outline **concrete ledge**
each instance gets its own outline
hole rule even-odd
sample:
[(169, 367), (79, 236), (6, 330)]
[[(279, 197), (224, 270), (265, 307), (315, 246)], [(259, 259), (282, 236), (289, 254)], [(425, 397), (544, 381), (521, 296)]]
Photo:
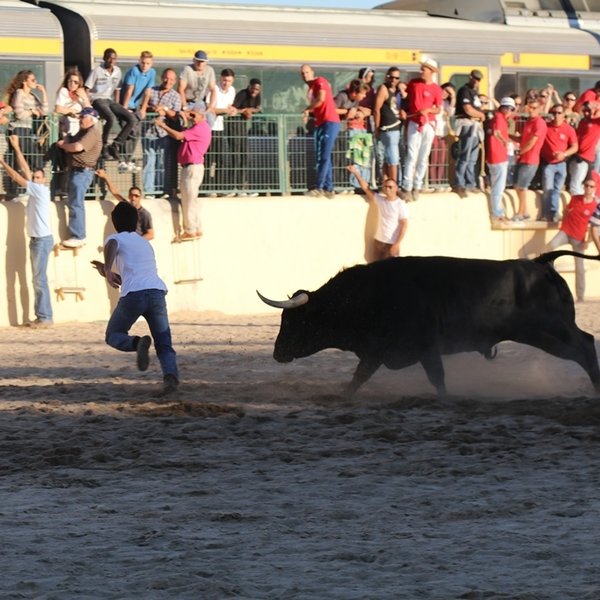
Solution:
[[(299, 196), (203, 199), (204, 237), (197, 241), (174, 244), (172, 240), (180, 218), (178, 204), (158, 199), (146, 199), (143, 204), (152, 213), (156, 237), (152, 242), (161, 274), (169, 288), (168, 303), (170, 311), (218, 311), (233, 314), (247, 314), (273, 311), (258, 299), (255, 289), (273, 298), (282, 298), (298, 289), (316, 289), (343, 268), (369, 260), (376, 221), (376, 210), (357, 195), (338, 195), (332, 200)], [(481, 192), (462, 200), (452, 193), (421, 194), (419, 201), (410, 204), (409, 229), (401, 250), (402, 255), (444, 255), (494, 259), (523, 258), (536, 256), (556, 232), (556, 226), (491, 228), (487, 196)], [(51, 256), (48, 271), (51, 289), (70, 288), (83, 289), (82, 295), (65, 293), (63, 300), (52, 298), (56, 322), (106, 320), (118, 298), (116, 292), (107, 286), (90, 265), (90, 260), (101, 259), (104, 238), (112, 231), (109, 215), (114, 204), (109, 201), (87, 201), (87, 244), (76, 253), (64, 251)], [(31, 277), (23, 201), (0, 203), (0, 236), (3, 242), (0, 252), (4, 269), (0, 271), (0, 325), (16, 325), (33, 318)], [(53, 215), (55, 240), (64, 239), (67, 213), (65, 202), (55, 202)], [(588, 296), (600, 296), (600, 264), (588, 260)], [(568, 258), (556, 262), (559, 270), (571, 270), (573, 261)], [(532, 191), (529, 196), (533, 217), (537, 197)], [(567, 282), (572, 286), (572, 274), (566, 273)]]

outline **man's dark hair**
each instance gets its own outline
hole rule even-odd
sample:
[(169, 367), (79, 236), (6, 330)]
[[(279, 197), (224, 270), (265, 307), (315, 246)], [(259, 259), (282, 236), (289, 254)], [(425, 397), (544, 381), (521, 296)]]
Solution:
[(103, 60), (106, 61), (110, 54), (114, 54), (117, 55), (116, 51), (112, 48), (106, 48), (103, 55)]
[(226, 68), (221, 71), (221, 76), (223, 77), (227, 77), (232, 76), (230, 77), (235, 77), (235, 74), (233, 70), (229, 68)]
[(137, 210), (133, 205), (126, 202), (119, 202), (112, 211), (111, 216), (113, 225), (118, 233), (123, 232), (135, 232), (137, 228), (137, 223), (138, 217)]
[(257, 78), (252, 78), (249, 82), (249, 86), (259, 85), (263, 85), (261, 83), (261, 80)]
[(363, 91), (367, 91), (370, 87), (360, 79), (353, 79), (350, 83), (348, 87), (348, 92), (357, 94)]

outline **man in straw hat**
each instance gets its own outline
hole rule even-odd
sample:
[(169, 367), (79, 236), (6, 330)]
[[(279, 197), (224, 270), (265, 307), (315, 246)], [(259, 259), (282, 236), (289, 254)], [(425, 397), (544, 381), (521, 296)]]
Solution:
[(437, 62), (431, 58), (427, 57), (420, 62), (420, 77), (412, 79), (408, 84), (407, 93), (408, 106), (407, 125), (407, 155), (402, 184), (405, 200), (417, 200), (427, 172), (432, 144), (435, 136), (436, 116), (441, 110), (443, 103), (441, 87), (433, 81), (434, 76), (438, 71)]

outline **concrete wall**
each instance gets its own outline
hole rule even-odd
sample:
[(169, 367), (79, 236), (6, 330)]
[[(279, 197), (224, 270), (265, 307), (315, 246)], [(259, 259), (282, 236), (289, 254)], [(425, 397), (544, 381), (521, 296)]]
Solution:
[[(204, 200), (203, 219), (205, 235), (198, 241), (172, 243), (175, 227), (179, 220), (178, 207), (164, 200), (146, 199), (143, 204), (152, 213), (156, 235), (153, 242), (160, 273), (169, 287), (168, 304), (171, 312), (186, 310), (202, 311), (207, 310), (236, 314), (273, 311), (257, 298), (255, 289), (270, 297), (281, 299), (299, 289), (316, 289), (343, 268), (368, 260), (376, 218), (375, 211), (359, 196), (338, 195), (334, 200), (302, 197), (214, 198)], [(516, 225), (496, 230), (491, 229), (486, 195), (476, 194), (462, 200), (452, 193), (421, 194), (420, 201), (410, 204), (411, 216), (407, 236), (402, 247), (402, 255), (443, 255), (503, 259), (537, 255), (557, 230), (541, 224)], [(89, 261), (102, 258), (103, 239), (112, 231), (109, 215), (114, 203), (107, 201), (87, 201), (86, 206), (88, 236), (86, 245), (78, 251), (62, 250), (51, 256), (48, 271), (51, 289), (83, 287), (82, 296), (67, 292), (60, 301), (54, 293), (55, 322), (106, 320), (118, 297), (92, 269)], [(34, 318), (30, 267), (22, 201), (0, 203), (0, 239), (6, 240), (0, 251), (4, 268), (0, 272), (0, 325), (16, 325)], [(600, 296), (600, 265), (588, 260), (587, 296)], [(53, 216), (56, 241), (66, 234), (66, 206), (64, 202), (56, 202)], [(556, 263), (573, 290), (573, 260), (565, 257)], [(537, 197), (530, 192), (531, 215), (535, 217)], [(507, 204), (514, 202), (514, 198), (507, 196)]]

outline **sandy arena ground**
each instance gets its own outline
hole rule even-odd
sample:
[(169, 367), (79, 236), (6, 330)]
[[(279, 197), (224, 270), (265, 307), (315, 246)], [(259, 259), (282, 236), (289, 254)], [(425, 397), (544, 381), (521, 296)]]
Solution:
[[(437, 401), (420, 366), (396, 372), (382, 370), (349, 402), (336, 395), (357, 364), (354, 355), (330, 351), (283, 366), (270, 357), (280, 318), (276, 309), (271, 316), (237, 317), (206, 313), (173, 315), (172, 322), (182, 381), (180, 392), (165, 401), (153, 397), (161, 379), (155, 356), (147, 373), (136, 372), (133, 355), (110, 350), (103, 342), (104, 323), (58, 325), (49, 330), (0, 329), (3, 361), (0, 394), (0, 599), (282, 599), (595, 600), (600, 596), (600, 402), (581, 368), (528, 347), (505, 343), (492, 363), (473, 353), (445, 358), (450, 399)], [(600, 338), (600, 301), (577, 305), (579, 326)]]

